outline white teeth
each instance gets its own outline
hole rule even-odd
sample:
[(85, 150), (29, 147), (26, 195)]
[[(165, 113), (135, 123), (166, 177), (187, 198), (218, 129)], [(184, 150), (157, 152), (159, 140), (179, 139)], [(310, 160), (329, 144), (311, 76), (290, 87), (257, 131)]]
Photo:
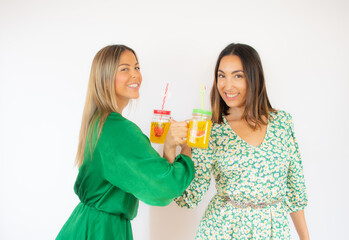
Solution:
[(139, 84), (130, 84), (132, 85), (128, 85), (128, 87), (135, 88), (139, 86)]
[(237, 96), (238, 94), (239, 93), (234, 94), (230, 94), (226, 93), (227, 97), (232, 98)]

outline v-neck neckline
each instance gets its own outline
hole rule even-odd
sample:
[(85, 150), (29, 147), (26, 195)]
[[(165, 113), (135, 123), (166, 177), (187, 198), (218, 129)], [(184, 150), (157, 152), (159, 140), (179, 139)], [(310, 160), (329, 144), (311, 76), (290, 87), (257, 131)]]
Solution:
[(263, 139), (261, 143), (257, 146), (255, 146), (247, 142), (238, 135), (233, 129), (230, 125), (228, 121), (227, 121), (225, 116), (223, 114), (223, 120), (229, 130), (235, 135), (236, 135), (239, 140), (248, 146), (254, 149), (258, 149), (262, 147), (268, 139), (267, 139), (269, 134), (270, 124), (271, 126), (270, 116), (267, 122), (267, 127), (264, 138)]

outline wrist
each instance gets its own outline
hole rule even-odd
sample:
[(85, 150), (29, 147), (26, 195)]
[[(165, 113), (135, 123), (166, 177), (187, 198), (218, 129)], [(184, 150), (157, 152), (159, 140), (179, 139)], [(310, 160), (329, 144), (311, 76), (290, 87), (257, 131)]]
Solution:
[(299, 239), (302, 240), (310, 240), (309, 234), (307, 233), (305, 234), (303, 234), (299, 236)]
[(166, 146), (164, 146), (164, 156), (163, 156), (168, 162), (173, 163), (175, 159), (176, 155), (176, 147)]
[(165, 141), (164, 148), (164, 153), (167, 152), (175, 152), (176, 148), (176, 145), (165, 144), (167, 143)]

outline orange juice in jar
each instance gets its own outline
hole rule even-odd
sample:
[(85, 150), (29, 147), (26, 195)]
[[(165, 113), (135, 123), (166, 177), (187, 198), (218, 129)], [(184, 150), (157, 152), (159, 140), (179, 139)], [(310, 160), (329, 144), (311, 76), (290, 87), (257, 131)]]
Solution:
[(170, 115), (171, 111), (161, 110), (154, 110), (153, 118), (151, 123), (150, 140), (150, 141), (154, 143), (163, 144), (165, 141), (170, 125), (169, 118), (170, 120)]
[(211, 129), (212, 121), (211, 123), (212, 112), (200, 109), (194, 109), (193, 111), (192, 118), (189, 122), (189, 126), (187, 140), (187, 144), (189, 147), (200, 148), (207, 148), (208, 146)]

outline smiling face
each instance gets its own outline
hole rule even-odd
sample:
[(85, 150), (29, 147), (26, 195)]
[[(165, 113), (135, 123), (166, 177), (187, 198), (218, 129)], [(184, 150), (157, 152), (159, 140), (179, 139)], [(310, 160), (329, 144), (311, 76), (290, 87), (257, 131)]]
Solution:
[(226, 104), (230, 108), (240, 108), (245, 106), (247, 90), (247, 83), (242, 63), (239, 57), (235, 55), (227, 55), (222, 58), (219, 65), (217, 73), (217, 88), (220, 95)]
[(119, 60), (119, 64), (116, 72), (115, 83), (115, 87), (116, 97), (120, 111), (128, 104), (129, 99), (137, 99), (139, 96), (139, 89), (141, 85), (142, 79), (141, 75), (138, 61), (135, 55), (131, 51), (125, 50), (121, 55)]

